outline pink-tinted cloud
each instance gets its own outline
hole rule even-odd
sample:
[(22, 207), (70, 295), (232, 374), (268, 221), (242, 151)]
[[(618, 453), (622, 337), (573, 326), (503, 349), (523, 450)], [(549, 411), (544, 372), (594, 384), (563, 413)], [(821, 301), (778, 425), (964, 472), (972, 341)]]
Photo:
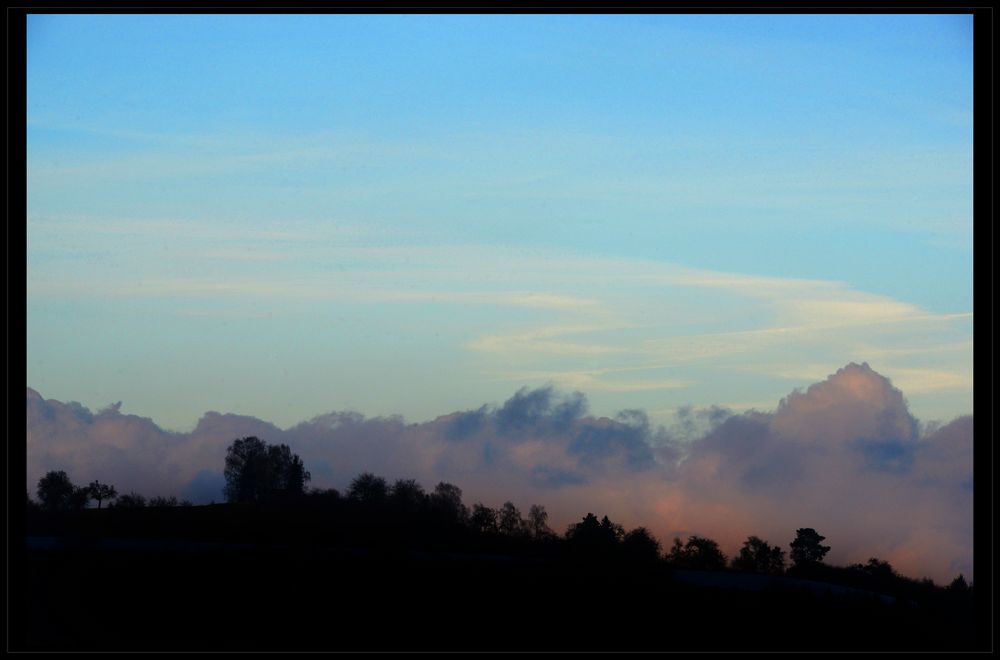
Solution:
[(150, 495), (175, 494), (199, 501), (220, 500), (225, 450), (234, 438), (255, 435), (271, 443), (286, 443), (303, 458), (316, 486), (343, 488), (359, 473), (369, 470), (390, 479), (413, 478), (430, 488), (442, 479), (461, 486), (467, 504), (479, 501), (496, 507), (509, 498), (524, 511), (534, 502), (546, 505), (552, 526), (560, 531), (591, 510), (630, 527), (646, 525), (666, 543), (675, 535), (696, 534), (713, 537), (731, 555), (751, 533), (787, 547), (798, 527), (816, 527), (833, 548), (827, 560), (842, 564), (880, 557), (905, 574), (947, 581), (960, 572), (972, 576), (972, 418), (964, 417), (921, 435), (900, 391), (866, 365), (850, 364), (823, 382), (784, 398), (775, 411), (734, 415), (716, 407), (700, 415), (685, 409), (672, 429), (652, 428), (643, 411), (624, 411), (614, 418), (588, 416), (583, 394), (562, 395), (551, 388), (522, 389), (501, 405), (447, 414), (422, 424), (408, 424), (400, 417), (367, 419), (356, 413), (334, 411), (284, 430), (253, 417), (207, 413), (191, 434), (167, 433), (150, 420), (123, 414), (114, 406), (94, 415), (78, 404), (47, 400), (28, 389), (28, 484), (34, 484), (47, 469), (65, 469), (79, 484), (97, 479)]
[(752, 413), (731, 417), (690, 447), (671, 496), (680, 528), (716, 536), (723, 545), (735, 549), (739, 540), (752, 532), (786, 545), (797, 527), (814, 527), (826, 536), (833, 549), (827, 559), (834, 563), (851, 563), (875, 556), (888, 560), (900, 571), (913, 576), (929, 575), (941, 581), (960, 572), (972, 574), (972, 430), (971, 417), (958, 419), (921, 439), (916, 421), (909, 413), (902, 395), (889, 381), (864, 365), (851, 364), (810, 389), (787, 396), (774, 413)]

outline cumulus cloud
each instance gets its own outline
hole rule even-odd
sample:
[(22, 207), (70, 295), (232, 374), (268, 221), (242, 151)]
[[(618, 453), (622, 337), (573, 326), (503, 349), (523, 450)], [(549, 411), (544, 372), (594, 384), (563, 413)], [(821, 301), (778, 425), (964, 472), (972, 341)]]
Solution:
[(592, 510), (627, 526), (646, 525), (666, 543), (675, 535), (699, 534), (715, 538), (730, 555), (752, 533), (786, 547), (797, 527), (814, 527), (827, 537), (833, 563), (864, 561), (873, 555), (889, 561), (905, 574), (947, 581), (959, 572), (972, 576), (972, 417), (921, 430), (900, 391), (866, 364), (850, 364), (823, 381), (783, 398), (774, 411), (736, 414), (722, 407), (679, 409), (673, 426), (654, 428), (643, 410), (624, 410), (613, 418), (589, 416), (586, 397), (580, 392), (562, 393), (550, 386), (516, 391), (506, 402), (448, 414), (422, 424), (408, 424), (399, 416), (368, 418), (354, 412), (332, 412), (284, 429), (254, 417), (208, 412), (190, 434), (166, 432), (148, 419), (122, 413), (118, 404), (94, 414), (79, 404), (47, 400), (28, 389), (28, 484), (33, 485), (47, 470), (64, 469), (79, 484), (97, 479), (149, 495), (174, 494), (197, 502), (220, 501), (225, 450), (233, 439), (250, 435), (289, 446), (302, 457), (317, 487), (344, 488), (356, 474), (370, 470), (390, 479), (415, 478), (429, 488), (443, 479), (461, 486), (467, 503), (482, 501), (494, 507), (509, 499), (523, 509), (537, 502), (547, 506), (552, 524), (559, 530)]
[(905, 573), (918, 576), (926, 574), (942, 580), (957, 567), (971, 575), (972, 533), (971, 500), (972, 448), (971, 417), (959, 419), (924, 437), (919, 437), (917, 421), (909, 414), (902, 393), (867, 365), (850, 364), (820, 383), (784, 398), (774, 413), (749, 413), (731, 417), (691, 446), (674, 486), (682, 496), (676, 506), (681, 528), (699, 529), (734, 547), (739, 539), (753, 532), (785, 544), (797, 527), (817, 527), (831, 542), (830, 562), (847, 563), (878, 556)]

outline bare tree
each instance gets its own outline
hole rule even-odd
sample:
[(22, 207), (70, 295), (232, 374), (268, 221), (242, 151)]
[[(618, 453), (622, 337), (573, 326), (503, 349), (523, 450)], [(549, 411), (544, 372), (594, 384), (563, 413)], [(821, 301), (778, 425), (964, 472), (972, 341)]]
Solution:
[(512, 502), (508, 501), (502, 505), (498, 515), (498, 528), (504, 534), (513, 536), (519, 534), (526, 529), (526, 523), (522, 518), (520, 512)]
[(89, 484), (89, 491), (90, 497), (98, 502), (98, 509), (100, 509), (104, 500), (110, 500), (117, 497), (117, 492), (113, 485), (103, 484), (96, 480)]
[(547, 524), (548, 514), (544, 506), (535, 504), (531, 506), (529, 511), (528, 524), (532, 535), (536, 538), (548, 538), (553, 536), (554, 534)]

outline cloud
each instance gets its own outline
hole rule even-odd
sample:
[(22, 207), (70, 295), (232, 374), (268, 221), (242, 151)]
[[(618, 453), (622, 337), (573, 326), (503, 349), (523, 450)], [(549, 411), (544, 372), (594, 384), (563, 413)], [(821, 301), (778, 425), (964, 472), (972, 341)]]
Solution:
[(609, 329), (605, 326), (545, 326), (526, 332), (508, 335), (485, 335), (467, 343), (466, 348), (478, 351), (505, 354), (515, 354), (536, 353), (546, 355), (595, 355), (625, 353), (627, 348), (602, 344), (589, 344), (552, 339), (571, 334), (589, 333)]
[(901, 391), (892, 386), (889, 380), (873, 371), (866, 362), (860, 365), (851, 363), (823, 382), (812, 385), (805, 392), (795, 391), (781, 401), (771, 423), (773, 430), (786, 438), (828, 443), (839, 443), (854, 439), (914, 441), (917, 431), (917, 422), (909, 412)]
[(955, 561), (971, 572), (971, 490), (965, 487), (972, 473), (971, 418), (961, 418), (922, 438), (900, 391), (866, 364), (850, 364), (820, 383), (785, 397), (773, 413), (751, 412), (730, 417), (691, 446), (676, 486), (684, 501), (679, 506), (680, 527), (697, 527), (734, 545), (741, 535), (755, 533), (785, 543), (790, 531), (803, 526), (817, 527), (832, 543), (831, 561), (838, 564), (864, 560), (873, 555), (890, 561), (898, 570), (917, 577), (927, 574), (943, 581)]
[(192, 433), (166, 433), (149, 419), (124, 414), (115, 405), (95, 414), (78, 404), (46, 400), (30, 388), (27, 393), (29, 486), (50, 469), (64, 469), (79, 483), (97, 479), (149, 495), (176, 494), (200, 503), (220, 499), (225, 450), (234, 438), (255, 435), (273, 443), (288, 443), (313, 473), (313, 486), (343, 488), (359, 473), (371, 470), (389, 479), (414, 478), (429, 488), (442, 479), (462, 487), (466, 503), (481, 501), (495, 507), (509, 498), (523, 509), (537, 502), (546, 506), (553, 526), (560, 530), (592, 510), (630, 527), (645, 525), (667, 543), (671, 537), (695, 533), (715, 538), (730, 555), (752, 533), (785, 547), (798, 527), (814, 527), (828, 538), (831, 562), (845, 564), (878, 556), (905, 574), (947, 582), (959, 572), (972, 576), (972, 417), (965, 417), (921, 430), (899, 389), (868, 365), (852, 363), (812, 386), (789, 393), (771, 412), (751, 411), (739, 414), (720, 406), (678, 409), (672, 425), (654, 427), (643, 410), (625, 410), (613, 417), (590, 416), (586, 398), (581, 392), (561, 393), (552, 386), (520, 389), (504, 402), (446, 414), (425, 423), (409, 424), (399, 416), (367, 418), (351, 411), (332, 412), (284, 429), (251, 416), (206, 412)]
[(628, 392), (682, 388), (691, 385), (693, 381), (672, 378), (615, 380), (603, 378), (608, 375), (656, 369), (661, 367), (648, 365), (636, 367), (600, 368), (585, 370), (563, 371), (528, 371), (504, 372), (496, 374), (498, 380), (520, 382), (553, 382), (566, 387), (604, 392)]
[[(195, 219), (139, 219), (33, 215), (29, 220), (29, 297), (32, 308), (69, 310), (83, 298), (140, 323), (148, 321), (134, 316), (135, 300), (148, 300), (154, 313), (249, 318), (266, 309), (269, 320), (292, 319), (305, 310), (341, 311), (349, 318), (368, 313), (372, 305), (385, 306), (378, 322), (392, 324), (417, 312), (449, 317), (448, 331), (432, 338), (439, 351), (450, 356), (458, 369), (477, 378), (484, 373), (517, 386), (548, 383), (589, 393), (597, 406), (629, 394), (645, 408), (683, 405), (681, 390), (698, 388), (707, 373), (720, 368), (771, 380), (759, 389), (772, 397), (782, 393), (777, 379), (793, 378), (800, 385), (821, 378), (846, 362), (867, 360), (905, 385), (921, 415), (939, 417), (969, 410), (963, 395), (972, 391), (971, 313), (939, 313), (887, 296), (860, 291), (843, 282), (699, 270), (654, 260), (589, 256), (558, 250), (529, 250), (480, 244), (420, 245), (349, 224), (350, 218), (320, 218), (313, 222), (231, 221), (211, 225)], [(34, 369), (46, 373), (57, 360), (34, 343), (30, 355)], [(225, 348), (216, 353), (218, 363), (236, 366), (259, 358)], [(322, 339), (311, 338), (276, 349), (288, 353), (322, 350)], [(201, 410), (190, 400), (183, 414), (185, 427)], [(369, 334), (386, 351), (392, 332)], [(109, 260), (109, 244), (128, 249)], [(282, 323), (267, 323), (266, 332), (284, 332)], [(103, 332), (98, 316), (91, 320), (92, 332)], [(495, 386), (483, 386), (484, 396), (497, 396)], [(414, 340), (432, 341), (420, 328)], [(162, 349), (165, 339), (149, 336)]]
[(576, 392), (568, 399), (553, 405), (553, 390), (550, 386), (533, 390), (522, 388), (497, 411), (496, 416), (497, 425), (503, 433), (522, 432), (529, 429), (547, 426), (556, 431), (564, 430), (586, 411), (586, 401), (581, 392)]
[(199, 471), (189, 483), (182, 489), (182, 497), (193, 502), (205, 502), (224, 501), (223, 491), (225, 484), (224, 474), (220, 471), (206, 470)]

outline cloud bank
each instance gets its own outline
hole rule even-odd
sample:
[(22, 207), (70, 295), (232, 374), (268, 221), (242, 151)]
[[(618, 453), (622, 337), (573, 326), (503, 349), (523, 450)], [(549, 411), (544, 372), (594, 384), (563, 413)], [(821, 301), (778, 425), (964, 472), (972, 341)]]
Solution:
[(643, 410), (624, 410), (613, 418), (589, 416), (586, 396), (545, 387), (519, 390), (504, 403), (446, 414), (426, 423), (408, 424), (400, 416), (368, 418), (353, 412), (332, 412), (284, 429), (254, 417), (208, 412), (191, 433), (166, 432), (150, 419), (121, 413), (120, 403), (94, 413), (77, 403), (46, 400), (36, 391), (27, 389), (27, 478), (30, 490), (47, 470), (63, 469), (79, 484), (96, 479), (114, 484), (120, 492), (137, 491), (148, 496), (173, 494), (201, 503), (220, 501), (225, 450), (235, 438), (255, 435), (271, 443), (285, 443), (301, 456), (313, 476), (311, 486), (343, 488), (361, 471), (372, 471), (389, 479), (414, 478), (429, 488), (443, 479), (462, 487), (467, 504), (481, 501), (494, 507), (509, 499), (524, 510), (534, 503), (545, 504), (558, 531), (592, 511), (628, 526), (645, 525), (667, 544), (673, 536), (697, 534), (715, 538), (730, 556), (751, 533), (787, 547), (797, 527), (814, 527), (828, 538), (830, 563), (847, 564), (879, 556), (904, 574), (946, 582), (960, 572), (972, 576), (972, 416), (924, 429), (909, 411), (902, 393), (867, 365), (849, 364), (821, 382), (783, 398), (774, 411), (734, 414), (722, 408), (681, 409), (672, 427), (653, 427)]

